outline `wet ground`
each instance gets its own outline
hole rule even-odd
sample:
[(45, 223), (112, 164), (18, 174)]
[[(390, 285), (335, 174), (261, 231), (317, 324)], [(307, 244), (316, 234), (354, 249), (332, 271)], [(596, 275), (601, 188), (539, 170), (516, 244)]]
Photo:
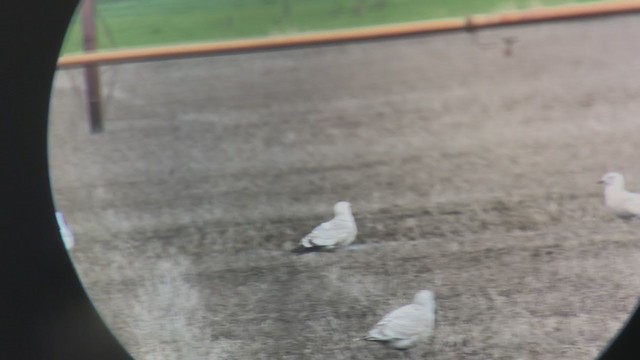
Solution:
[[(56, 201), (77, 237), (72, 255), (85, 286), (109, 325), (138, 359), (402, 359), (403, 355), (358, 339), (386, 312), (409, 301), (415, 292), (424, 288), (436, 291), (439, 308), (435, 337), (411, 352), (415, 359), (592, 359), (622, 325), (640, 294), (640, 223), (626, 223), (607, 214), (602, 204), (602, 190), (595, 182), (610, 169), (625, 173), (630, 189), (640, 190), (640, 168), (637, 154), (640, 117), (640, 17), (630, 16), (575, 22), (554, 23), (395, 40), (218, 57), (103, 67), (106, 131), (99, 135), (89, 135), (79, 71), (59, 71), (52, 100), (51, 169)], [(289, 252), (312, 227), (331, 217), (333, 202), (350, 200), (360, 230), (355, 249), (295, 256)], [(516, 39), (511, 56), (505, 56), (505, 37)]]

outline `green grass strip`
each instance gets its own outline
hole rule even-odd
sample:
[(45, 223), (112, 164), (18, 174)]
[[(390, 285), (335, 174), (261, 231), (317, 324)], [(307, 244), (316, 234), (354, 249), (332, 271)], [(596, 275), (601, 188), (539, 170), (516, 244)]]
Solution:
[[(118, 47), (130, 47), (223, 40), (269, 36), (302, 32), (328, 30), (463, 16), (474, 14), (576, 3), (593, 2), (588, 0), (513, 0), (509, 1), (501, 0), (97, 0), (98, 47), (102, 49)], [(66, 53), (81, 51), (81, 38), (79, 16), (75, 15), (61, 52)]]

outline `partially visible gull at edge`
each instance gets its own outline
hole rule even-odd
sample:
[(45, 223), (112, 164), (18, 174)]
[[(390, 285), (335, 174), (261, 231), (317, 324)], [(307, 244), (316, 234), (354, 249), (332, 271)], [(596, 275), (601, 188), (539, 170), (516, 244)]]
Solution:
[(66, 223), (63, 213), (56, 211), (55, 215), (56, 215), (57, 222), (61, 236), (67, 250), (72, 249), (75, 245), (75, 240), (73, 234)]
[(640, 216), (640, 194), (627, 191), (625, 188), (625, 180), (622, 174), (614, 172), (611, 172), (604, 175), (598, 182), (605, 185), (604, 194), (605, 200), (605, 204), (609, 211), (619, 218), (628, 219), (634, 218)]

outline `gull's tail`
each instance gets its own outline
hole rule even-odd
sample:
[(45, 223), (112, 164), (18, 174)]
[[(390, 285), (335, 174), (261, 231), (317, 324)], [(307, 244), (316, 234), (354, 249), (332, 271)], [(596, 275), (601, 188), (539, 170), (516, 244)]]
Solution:
[(297, 247), (290, 251), (295, 254), (300, 255), (306, 254), (314, 252), (319, 252), (323, 250), (319, 247), (306, 247), (302, 245), (300, 245)]
[(360, 340), (371, 341), (382, 343), (384, 343), (388, 341), (387, 339), (383, 339), (369, 335), (368, 335), (361, 337)]

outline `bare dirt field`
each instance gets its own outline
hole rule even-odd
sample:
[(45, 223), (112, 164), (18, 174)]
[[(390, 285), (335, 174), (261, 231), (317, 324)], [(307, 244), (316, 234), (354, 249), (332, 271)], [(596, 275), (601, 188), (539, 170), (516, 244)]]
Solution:
[[(53, 185), (57, 205), (65, 214), (78, 242), (71, 254), (91, 297), (109, 325), (137, 359), (402, 359), (404, 355), (358, 339), (386, 312), (409, 301), (422, 288), (435, 290), (439, 307), (435, 337), (411, 352), (416, 359), (592, 359), (623, 324), (640, 295), (640, 222), (626, 223), (606, 213), (597, 179), (610, 169), (625, 173), (631, 190), (640, 190), (639, 136), (640, 132), (640, 16), (626, 16), (576, 22), (555, 23), (405, 39), (261, 53), (104, 67), (106, 131), (99, 135), (89, 135), (81, 91), (81, 72), (59, 71), (52, 100), (50, 143)], [(334, 202), (350, 200), (360, 230), (355, 249), (295, 256), (288, 251), (314, 226), (331, 217)], [(503, 37), (516, 36), (512, 57), (504, 56)]]

